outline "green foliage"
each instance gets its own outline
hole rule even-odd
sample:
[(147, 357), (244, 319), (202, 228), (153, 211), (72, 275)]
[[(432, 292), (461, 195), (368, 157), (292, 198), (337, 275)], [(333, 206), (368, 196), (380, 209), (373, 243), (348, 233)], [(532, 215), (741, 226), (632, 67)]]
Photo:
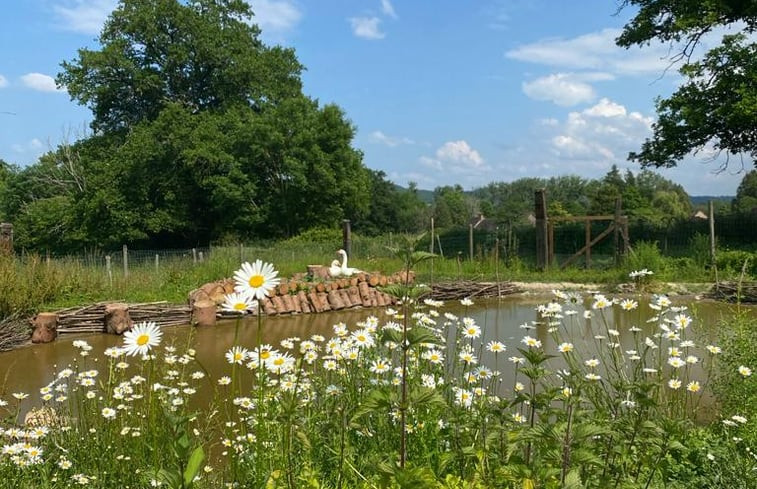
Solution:
[(647, 242), (642, 241), (634, 243), (632, 251), (628, 255), (626, 261), (626, 268), (628, 272), (644, 269), (650, 270), (657, 274), (664, 273), (668, 262), (662, 255), (657, 242)]
[(757, 254), (748, 251), (730, 250), (716, 252), (716, 263), (719, 271), (730, 277), (738, 278), (744, 273), (743, 279), (750, 280), (757, 276)]
[[(755, 84), (757, 77), (757, 44), (746, 35), (757, 29), (757, 10), (752, 2), (701, 2), (693, 0), (625, 0), (621, 6), (639, 7), (634, 17), (625, 27), (617, 41), (620, 46), (646, 45), (654, 40), (682, 42), (682, 50), (673, 57), (674, 61), (684, 61), (679, 70), (686, 80), (671, 96), (657, 102), (658, 119), (653, 126), (654, 133), (651, 139), (647, 139), (638, 153), (631, 153), (630, 157), (645, 166), (673, 167), (688, 154), (701, 150), (709, 143), (713, 143), (715, 151), (731, 154), (746, 153), (754, 157), (757, 153), (757, 142), (754, 137), (754, 116), (757, 99)], [(700, 61), (690, 62), (691, 57), (703, 34), (733, 23), (744, 23), (743, 33), (723, 36), (719, 43), (709, 49)], [(729, 164), (727, 157), (723, 165)]]

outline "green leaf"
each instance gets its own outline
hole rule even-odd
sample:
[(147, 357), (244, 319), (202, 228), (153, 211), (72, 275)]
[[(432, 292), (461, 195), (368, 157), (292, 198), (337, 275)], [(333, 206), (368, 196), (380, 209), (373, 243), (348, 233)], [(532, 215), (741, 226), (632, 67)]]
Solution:
[(205, 458), (205, 455), (202, 446), (197, 446), (192, 453), (187, 463), (187, 466), (183, 474), (184, 486), (188, 488), (192, 486), (194, 479), (197, 475)]

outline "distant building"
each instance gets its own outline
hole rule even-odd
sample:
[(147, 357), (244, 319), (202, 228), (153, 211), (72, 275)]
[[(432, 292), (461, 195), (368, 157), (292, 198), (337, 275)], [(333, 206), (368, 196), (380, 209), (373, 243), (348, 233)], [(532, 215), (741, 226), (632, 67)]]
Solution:
[(469, 224), (472, 225), (474, 230), (478, 230), (490, 232), (496, 231), (497, 227), (497, 223), (492, 219), (486, 218), (482, 213), (478, 213), (477, 215), (470, 220)]
[(692, 219), (699, 219), (706, 220), (708, 219), (708, 215), (703, 212), (702, 210), (698, 210), (697, 212), (692, 215)]

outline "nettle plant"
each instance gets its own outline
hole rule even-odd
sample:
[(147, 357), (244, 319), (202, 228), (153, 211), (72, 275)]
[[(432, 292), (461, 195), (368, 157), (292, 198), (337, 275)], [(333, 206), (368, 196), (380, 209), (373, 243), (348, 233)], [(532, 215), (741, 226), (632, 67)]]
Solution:
[[(259, 313), (259, 301), (277, 284), (276, 271), (269, 263), (245, 264), (235, 275), (239, 290), (228, 296), (224, 309), (239, 315), (233, 341), (225, 355), (229, 372), (212, 380), (194, 356), (191, 334), (183, 352), (174, 345), (161, 345), (161, 332), (151, 324), (140, 325), (125, 338), (124, 348), (108, 349), (98, 371), (84, 341), (77, 363), (55, 374), (53, 382), (39, 390), (44, 413), (34, 429), (16, 427), (11, 415), (0, 433), (6, 441), (0, 459), (0, 480), (13, 480), (17, 487), (68, 487), (74, 483), (95, 487), (334, 487), (558, 488), (653, 487), (679, 469), (687, 433), (696, 423), (720, 348), (700, 345), (694, 336), (691, 316), (664, 296), (653, 296), (648, 311), (641, 311), (638, 298), (611, 299), (599, 294), (584, 296), (556, 291), (553, 300), (537, 308), (536, 320), (521, 326), (527, 331), (515, 342), (500, 337), (483, 342), (483, 326), (471, 317), (472, 300), (464, 299), (462, 315), (445, 312), (442, 302), (422, 298), (427, 289), (407, 281), (388, 290), (401, 298), (401, 305), (353, 325), (335, 324), (330, 339), (319, 335), (289, 338), (274, 346), (265, 344), (265, 321)], [(257, 310), (257, 345), (237, 344), (242, 315)], [(406, 271), (431, 256), (408, 245), (397, 252), (405, 259)], [(731, 413), (722, 424), (724, 430), (737, 430), (748, 421), (741, 413)], [(205, 403), (191, 400), (201, 388), (213, 393)], [(752, 369), (741, 365), (740, 376), (749, 378)]]

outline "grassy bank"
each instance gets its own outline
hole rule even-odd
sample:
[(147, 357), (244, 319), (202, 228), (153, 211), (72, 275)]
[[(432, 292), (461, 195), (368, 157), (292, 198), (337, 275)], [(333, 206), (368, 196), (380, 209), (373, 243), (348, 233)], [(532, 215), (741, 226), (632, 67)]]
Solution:
[[(86, 259), (80, 257), (48, 259), (34, 254), (19, 256), (0, 256), (0, 319), (14, 313), (26, 315), (45, 309), (53, 309), (110, 300), (134, 302), (166, 301), (180, 304), (186, 301), (188, 292), (207, 282), (224, 278), (243, 261), (260, 258), (278, 265), (281, 275), (285, 277), (304, 272), (309, 264), (327, 265), (336, 257), (335, 252), (341, 245), (341, 236), (333, 232), (317, 232), (281, 242), (266, 243), (255, 246), (214, 246), (201, 261), (194, 262), (191, 256), (162, 259), (157, 269), (152, 260), (130, 263), (127, 277), (121, 266), (113, 266), (109, 275), (102, 256)], [(628, 271), (644, 268), (655, 269), (654, 280), (660, 283), (668, 281), (709, 282), (715, 278), (713, 273), (687, 260), (662, 257), (655, 246), (641, 244), (618, 269), (606, 258), (594, 257), (595, 268), (585, 269), (578, 265), (564, 269), (554, 266), (543, 272), (536, 270), (534, 264), (517, 258), (496, 260), (493, 255), (468, 257), (460, 255), (436, 258), (418, 265), (416, 271), (420, 281), (425, 282), (466, 279), (484, 281), (564, 282), (614, 284), (628, 282)], [(398, 236), (367, 238), (354, 236), (350, 266), (369, 271), (395, 272), (403, 265), (387, 250), (398, 243)], [(722, 272), (720, 278), (734, 274), (733, 270)]]

